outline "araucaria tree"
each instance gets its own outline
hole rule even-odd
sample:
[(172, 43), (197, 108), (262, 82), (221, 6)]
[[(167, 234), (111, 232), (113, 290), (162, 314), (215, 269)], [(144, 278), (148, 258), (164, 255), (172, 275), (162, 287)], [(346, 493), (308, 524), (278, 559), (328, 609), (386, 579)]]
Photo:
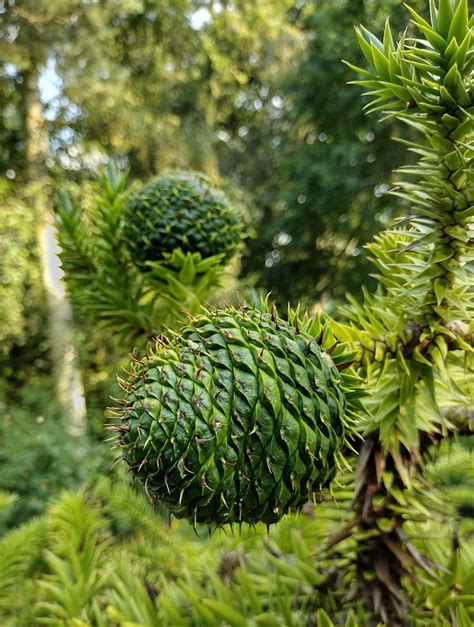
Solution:
[(382, 41), (362, 27), (356, 33), (369, 68), (354, 68), (363, 78), (356, 82), (368, 89), (368, 113), (385, 112), (384, 122), (397, 118), (414, 129), (420, 139), (404, 144), (419, 157), (418, 163), (400, 168), (393, 193), (406, 200), (406, 212), (369, 247), (381, 288), (344, 311), (349, 323), (335, 331), (353, 343), (358, 352), (359, 373), (364, 377), (370, 396), (367, 415), (363, 419), (364, 442), (358, 459), (352, 521), (331, 541), (333, 545), (351, 534), (355, 542), (354, 555), (350, 561), (355, 569), (354, 592), (376, 615), (393, 624), (406, 617), (408, 604), (403, 592), (403, 578), (412, 576), (414, 568), (422, 568), (429, 577), (436, 577), (436, 567), (417, 552), (406, 531), (407, 521), (434, 516), (424, 496), (429, 489), (423, 482), (425, 462), (443, 438), (468, 429), (474, 394), (473, 360), (473, 273), (474, 199), (473, 178), (474, 138), (473, 17), (469, 16), (467, 0), (431, 0), (429, 23), (408, 6), (417, 35), (405, 33), (396, 44), (387, 23)]
[[(368, 88), (368, 113), (384, 112), (384, 123), (395, 118), (410, 126), (420, 139), (404, 143), (419, 161), (399, 169), (393, 193), (405, 200), (406, 213), (369, 246), (380, 287), (373, 294), (365, 293), (361, 304), (352, 299), (337, 322), (322, 314), (314, 318), (292, 311), (286, 321), (264, 303), (261, 309), (207, 309), (191, 318), (180, 331), (164, 335), (134, 362), (114, 429), (123, 458), (151, 497), (165, 502), (177, 516), (217, 526), (229, 523), (273, 523), (328, 486), (340, 466), (341, 481), (349, 474), (342, 462), (356, 451), (353, 497), (340, 528), (318, 547), (325, 562), (315, 560), (319, 584), (313, 584), (338, 625), (350, 607), (362, 613), (361, 624), (411, 624), (413, 599), (421, 582), (429, 588), (441, 572), (411, 535), (415, 524), (443, 514), (433, 505), (424, 467), (443, 439), (468, 430), (474, 385), (473, 364), (473, 297), (472, 293), (474, 200), (473, 177), (473, 17), (469, 17), (467, 0), (430, 0), (430, 22), (411, 9), (412, 26), (395, 42), (388, 21), (381, 41), (362, 26), (356, 34), (369, 69), (353, 67), (363, 78), (354, 82)], [(180, 227), (181, 212), (173, 212), (168, 226), (158, 197), (154, 206), (146, 204), (133, 222), (132, 252), (147, 250), (150, 259), (159, 259), (160, 238), (140, 230), (158, 224), (164, 237)], [(79, 297), (89, 266), (74, 265), (75, 238), (69, 237), (64, 257), (68, 279)], [(446, 598), (457, 598), (451, 620), (470, 620), (462, 590), (447, 584)], [(152, 261), (142, 272), (139, 285), (146, 285), (160, 262)], [(421, 624), (431, 624), (433, 604), (422, 602)], [(63, 227), (74, 224), (74, 212), (62, 211)], [(444, 621), (450, 606), (441, 604), (440, 621)], [(132, 306), (139, 308), (151, 301), (138, 298)], [(220, 235), (234, 233), (234, 221)], [(185, 211), (189, 198), (185, 196), (181, 203)], [(111, 208), (104, 207), (101, 220)]]

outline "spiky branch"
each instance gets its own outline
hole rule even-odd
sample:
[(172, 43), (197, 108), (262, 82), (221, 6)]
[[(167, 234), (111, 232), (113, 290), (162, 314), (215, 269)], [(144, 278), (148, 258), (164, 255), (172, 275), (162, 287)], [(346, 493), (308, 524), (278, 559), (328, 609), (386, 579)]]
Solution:
[(356, 35), (370, 69), (354, 68), (363, 78), (354, 82), (369, 89), (368, 113), (384, 111), (384, 120), (399, 119), (421, 136), (420, 141), (404, 143), (419, 157), (418, 163), (401, 168), (393, 193), (407, 201), (408, 215), (396, 222), (369, 247), (381, 287), (374, 295), (366, 293), (362, 305), (354, 301), (344, 312), (349, 323), (331, 325), (336, 335), (352, 343), (357, 352), (360, 370), (372, 395), (368, 403), (370, 414), (364, 425), (366, 438), (359, 457), (352, 521), (333, 538), (333, 546), (350, 536), (355, 542), (353, 565), (357, 574), (352, 596), (362, 600), (378, 619), (393, 626), (406, 620), (408, 605), (403, 592), (403, 576), (411, 577), (421, 567), (430, 578), (436, 578), (436, 567), (415, 549), (404, 528), (406, 521), (428, 514), (417, 498), (426, 456), (437, 442), (456, 431), (459, 422), (453, 419), (454, 408), (460, 416), (470, 405), (473, 386), (473, 313), (472, 276), (474, 199), (473, 181), (474, 97), (473, 79), (474, 53), (472, 45), (474, 18), (469, 18), (467, 0), (430, 1), (430, 23), (408, 7), (419, 36), (404, 35), (396, 44), (387, 21), (382, 41), (361, 26)]

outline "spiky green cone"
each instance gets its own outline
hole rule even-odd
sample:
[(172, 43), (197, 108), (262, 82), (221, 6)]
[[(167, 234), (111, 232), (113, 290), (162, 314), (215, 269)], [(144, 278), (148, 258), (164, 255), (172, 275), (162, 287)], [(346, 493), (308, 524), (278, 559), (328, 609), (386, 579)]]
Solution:
[(234, 254), (241, 240), (242, 224), (223, 193), (213, 188), (206, 176), (196, 173), (172, 172), (162, 176), (157, 177), (130, 197), (124, 217), (123, 236), (133, 261), (140, 265), (148, 261), (161, 261), (167, 253), (179, 248), (185, 253), (200, 253), (202, 258), (221, 254), (227, 259)]
[(340, 450), (345, 441), (345, 400), (339, 372), (328, 354), (322, 351), (312, 336), (269, 314), (247, 309), (208, 310), (172, 339), (158, 341), (156, 348), (143, 360), (135, 363), (133, 373), (126, 386), (127, 394), (121, 413), (121, 424), (117, 427), (123, 457), (135, 475), (143, 482), (150, 497), (166, 502), (176, 516), (208, 524), (276, 522), (291, 509), (297, 509), (334, 477)]

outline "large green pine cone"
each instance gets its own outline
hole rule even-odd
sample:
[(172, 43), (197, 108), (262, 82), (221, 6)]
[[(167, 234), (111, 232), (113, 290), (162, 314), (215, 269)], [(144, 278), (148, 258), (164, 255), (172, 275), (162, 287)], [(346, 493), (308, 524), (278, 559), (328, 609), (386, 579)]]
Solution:
[(157, 177), (129, 198), (124, 216), (123, 235), (124, 241), (130, 252), (132, 260), (139, 265), (149, 261), (161, 261), (166, 253), (170, 253), (177, 248), (181, 248), (183, 252), (200, 253), (203, 258), (223, 253), (225, 258), (230, 258), (237, 248), (241, 240), (242, 224), (223, 193), (211, 187), (207, 178), (202, 174), (179, 172), (172, 172), (166, 175)]
[(208, 311), (172, 339), (158, 342), (156, 350), (135, 365), (123, 409), (120, 440), (124, 458), (135, 475), (144, 482), (148, 494), (167, 503), (176, 516), (208, 524), (275, 522), (291, 509), (297, 509), (335, 476), (338, 453), (344, 442), (345, 400), (338, 371), (328, 354), (322, 351), (313, 337), (268, 314), (246, 309), (241, 311), (229, 309), (224, 311)]

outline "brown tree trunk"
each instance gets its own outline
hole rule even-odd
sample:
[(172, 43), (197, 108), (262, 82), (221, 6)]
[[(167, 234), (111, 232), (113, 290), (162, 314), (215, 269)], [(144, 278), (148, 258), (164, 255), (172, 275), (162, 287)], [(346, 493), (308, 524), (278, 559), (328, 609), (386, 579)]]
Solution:
[(49, 313), (49, 334), (50, 352), (56, 381), (57, 399), (71, 432), (77, 434), (84, 432), (86, 424), (86, 410), (83, 386), (74, 341), (72, 311), (61, 280), (62, 273), (59, 260), (56, 230), (47, 191), (48, 185), (47, 170), (48, 136), (39, 89), (39, 69), (33, 65), (23, 73), (25, 129), (26, 141), (26, 177), (32, 188), (31, 195), (33, 208), (38, 214), (38, 237), (43, 277)]

